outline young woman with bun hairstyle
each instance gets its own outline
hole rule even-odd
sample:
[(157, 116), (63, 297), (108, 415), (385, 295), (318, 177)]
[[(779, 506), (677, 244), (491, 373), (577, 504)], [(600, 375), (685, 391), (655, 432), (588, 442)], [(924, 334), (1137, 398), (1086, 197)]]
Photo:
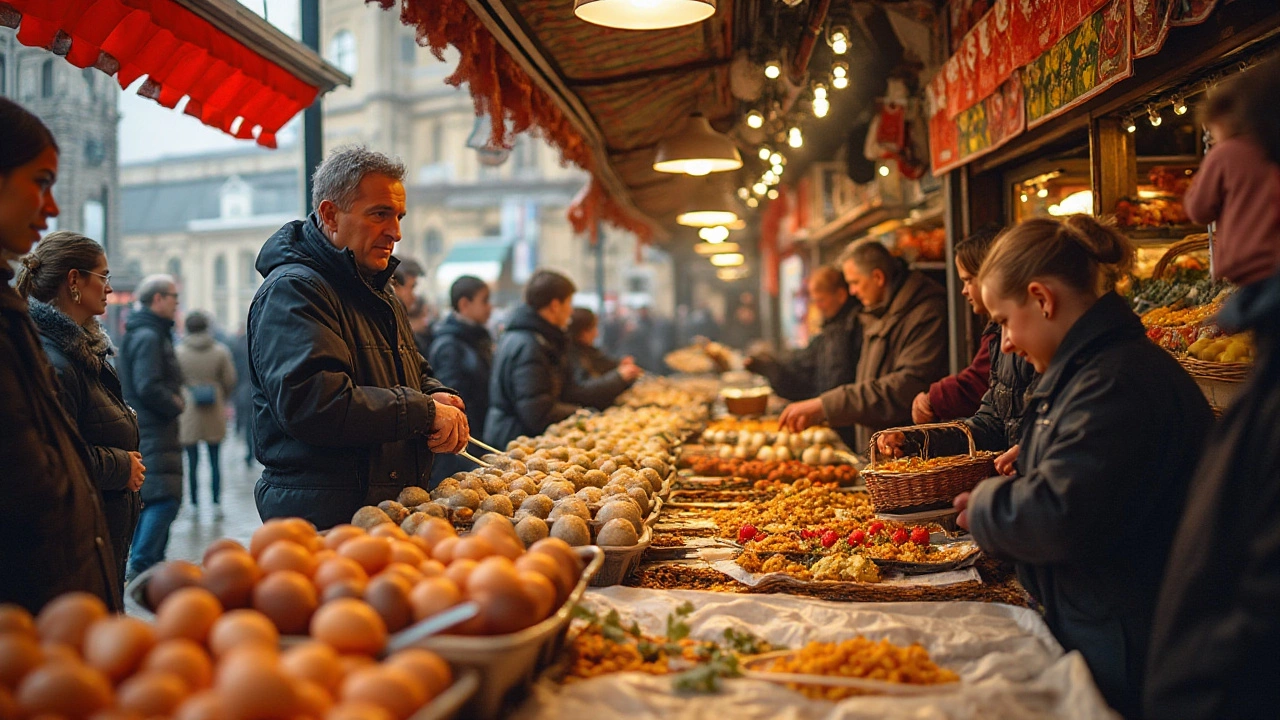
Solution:
[(1126, 237), (1084, 215), (1059, 219), (1030, 219), (997, 239), (978, 275), (984, 305), (1002, 329), (1002, 351), (1025, 357), (1042, 376), (1027, 402), (1014, 476), (991, 478), (956, 499), (960, 522), (987, 553), (1014, 561), (1022, 584), (1043, 605), (1046, 622), (1066, 650), (1080, 650), (1106, 700), (1126, 717), (1142, 717), (1141, 690), (1156, 597), (1173, 537), (1174, 519), (1179, 517), (1200, 449), (1213, 418), (1203, 394), (1172, 356), (1149, 341), (1138, 318), (1112, 289), (1115, 280), (1131, 265), (1134, 251)]
[(123, 610), (108, 529), (97, 491), (86, 469), (91, 464), (87, 449), (59, 403), (57, 382), (28, 312), (26, 301), (9, 285), (14, 275), (9, 262), (28, 253), (59, 209), (51, 191), (58, 173), (58, 148), (50, 132), (37, 117), (10, 100), (0, 97), (0, 463), (0, 549), (0, 603), (14, 602), (35, 613), (58, 594), (80, 590), (100, 597), (112, 610)]

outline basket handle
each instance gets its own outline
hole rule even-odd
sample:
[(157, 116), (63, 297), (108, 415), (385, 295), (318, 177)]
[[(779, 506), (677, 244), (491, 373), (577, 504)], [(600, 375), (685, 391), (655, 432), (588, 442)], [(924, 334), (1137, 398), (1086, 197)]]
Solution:
[[(976, 445), (971, 432), (967, 425), (958, 421), (947, 421), (949, 422), (931, 423), (911, 426), (891, 428), (875, 432), (871, 437), (869, 450), (870, 466), (873, 470), (878, 464), (876, 454), (877, 440), (881, 435), (891, 432), (900, 432), (923, 431), (937, 429), (959, 429), (963, 431), (968, 441), (969, 455), (972, 459), (976, 454)], [(928, 456), (928, 436), (926, 433), (923, 449), (923, 454)]]
[(1209, 249), (1209, 237), (1207, 233), (1195, 233), (1187, 236), (1181, 240), (1173, 243), (1169, 246), (1165, 253), (1157, 262), (1150, 277), (1158, 279), (1163, 277), (1170, 266), (1176, 258), (1185, 253)]

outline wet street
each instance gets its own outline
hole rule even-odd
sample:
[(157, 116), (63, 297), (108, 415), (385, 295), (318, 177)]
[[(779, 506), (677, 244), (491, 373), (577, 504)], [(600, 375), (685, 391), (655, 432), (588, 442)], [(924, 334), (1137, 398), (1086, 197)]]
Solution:
[(199, 507), (192, 506), (188, 484), (184, 480), (184, 494), (182, 508), (172, 526), (166, 559), (183, 559), (199, 563), (204, 550), (211, 541), (221, 537), (229, 537), (246, 544), (253, 532), (261, 523), (254, 501), (254, 487), (263, 467), (255, 462), (249, 465), (245, 463), (246, 446), (242, 438), (235, 434), (232, 425), (221, 447), (221, 487), (223, 519), (215, 520), (210, 487), (210, 467), (205, 447), (201, 445), (199, 475)]

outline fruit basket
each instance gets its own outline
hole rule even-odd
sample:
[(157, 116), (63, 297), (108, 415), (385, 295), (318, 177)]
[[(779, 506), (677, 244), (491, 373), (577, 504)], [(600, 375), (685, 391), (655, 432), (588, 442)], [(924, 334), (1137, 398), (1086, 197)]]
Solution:
[(604, 560), (598, 572), (593, 576), (590, 585), (594, 587), (603, 587), (621, 584), (639, 565), (652, 540), (652, 528), (647, 522), (637, 544), (629, 546), (602, 546)]
[[(982, 480), (995, 475), (994, 461), (999, 453), (976, 450), (973, 437), (967, 426), (958, 422), (948, 422), (887, 429), (872, 435), (870, 446), (870, 463), (861, 473), (876, 512), (902, 511), (911, 508), (924, 508), (949, 505), (957, 495), (971, 490)], [(968, 441), (968, 455), (929, 458), (929, 434), (924, 432), (920, 458), (888, 461), (877, 457), (877, 439), (888, 432), (912, 433), (933, 430), (957, 430), (963, 431)]]

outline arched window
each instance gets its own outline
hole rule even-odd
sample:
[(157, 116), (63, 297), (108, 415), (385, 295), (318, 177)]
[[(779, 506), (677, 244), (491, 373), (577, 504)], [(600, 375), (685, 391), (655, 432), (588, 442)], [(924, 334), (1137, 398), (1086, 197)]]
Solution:
[(43, 98), (49, 98), (53, 96), (54, 92), (54, 63), (52, 59), (44, 61), (41, 70), (41, 94)]
[(356, 38), (351, 31), (344, 29), (338, 31), (333, 37), (330, 44), (329, 58), (332, 63), (348, 75), (355, 75), (357, 68), (357, 57)]

